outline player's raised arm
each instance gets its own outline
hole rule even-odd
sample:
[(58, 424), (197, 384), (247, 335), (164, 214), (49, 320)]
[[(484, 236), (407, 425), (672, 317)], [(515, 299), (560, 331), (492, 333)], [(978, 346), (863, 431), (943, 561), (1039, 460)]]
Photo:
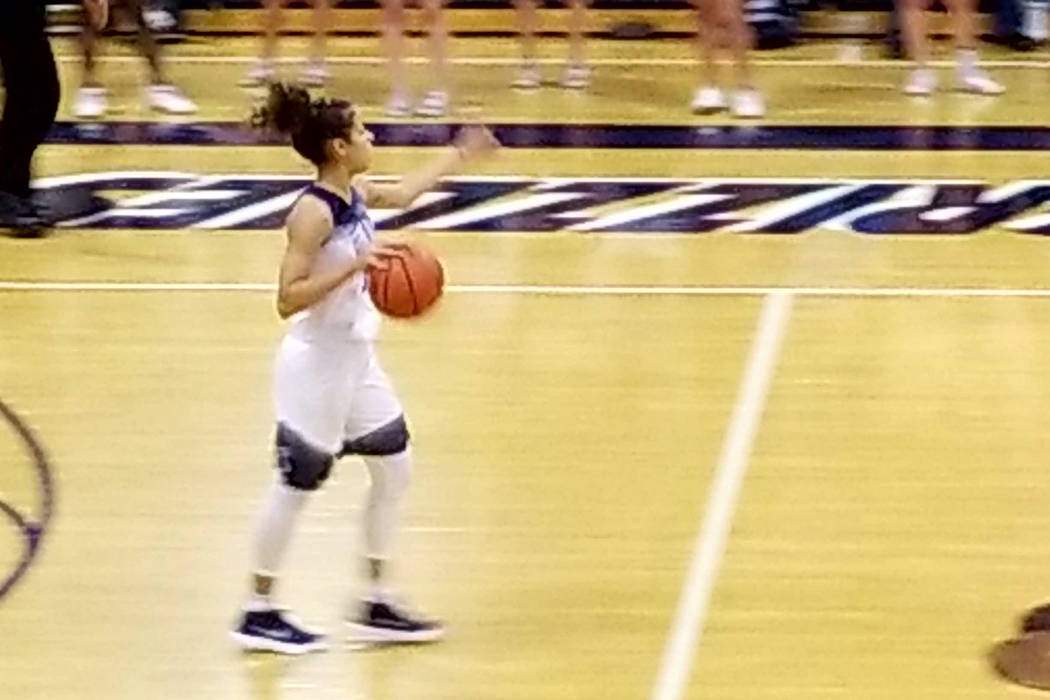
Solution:
[(493, 152), (501, 146), (490, 130), (482, 126), (471, 126), (463, 129), (457, 136), (451, 147), (440, 155), (421, 167), (404, 175), (397, 184), (379, 184), (371, 182), (364, 177), (356, 178), (354, 184), (362, 193), (368, 206), (379, 208), (391, 208), (402, 209), (407, 207), (419, 196), (430, 189), (444, 177), (459, 170), (466, 163)]

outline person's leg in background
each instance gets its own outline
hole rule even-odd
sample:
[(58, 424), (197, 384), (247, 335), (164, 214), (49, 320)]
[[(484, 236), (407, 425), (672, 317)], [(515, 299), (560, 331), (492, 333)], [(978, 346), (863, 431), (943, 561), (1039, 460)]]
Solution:
[(536, 49), (536, 35), (538, 28), (537, 0), (514, 0), (519, 29), (518, 32), (522, 63), (518, 74), (511, 84), (513, 88), (528, 90), (540, 87), (541, 77), (537, 62)]
[(53, 55), (46, 35), (43, 4), (27, 3), (4, 3), (0, 11), (0, 69), (3, 73), (6, 97), (0, 128), (0, 227), (12, 230), (16, 235), (31, 236), (40, 235), (45, 229), (45, 220), (32, 201), (29, 184), (32, 158), (38, 146), (42, 143), (53, 123), (59, 99), (59, 81)]
[(278, 39), (283, 23), (283, 0), (264, 0), (265, 7), (264, 24), (260, 57), (239, 84), (245, 87), (255, 87), (264, 85), (271, 81), (275, 78), (275, 57), (277, 49)]
[(168, 79), (164, 65), (160, 45), (146, 20), (144, 0), (125, 0), (126, 7), (138, 29), (138, 43), (141, 55), (147, 60), (150, 72), (150, 85), (146, 88), (145, 101), (152, 109), (171, 114), (189, 114), (197, 111), (197, 105)]
[(561, 81), (563, 87), (571, 89), (586, 89), (590, 83), (590, 70), (586, 62), (586, 18), (587, 4), (585, 0), (566, 0), (570, 13), (570, 17), (568, 25), (569, 35), (569, 54)]
[(447, 58), (449, 34), (444, 9), (444, 0), (421, 0), (421, 5), (427, 30), (427, 45), (430, 73), (430, 88), (420, 102), (415, 111), (416, 115), (428, 117), (440, 117), (445, 115), (449, 108), (449, 72)]

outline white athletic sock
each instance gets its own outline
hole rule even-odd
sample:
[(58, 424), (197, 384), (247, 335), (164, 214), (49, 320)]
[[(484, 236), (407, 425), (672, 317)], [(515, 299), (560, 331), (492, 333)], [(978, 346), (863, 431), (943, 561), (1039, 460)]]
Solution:
[(252, 593), (246, 601), (243, 608), (246, 612), (263, 612), (273, 609), (273, 604), (269, 596), (256, 593)]
[(383, 560), (389, 559), (398, 526), (400, 504), (410, 482), (412, 469), (411, 450), (407, 449), (395, 455), (379, 457), (364, 457), (371, 479), (364, 515), (364, 530), (367, 557)]
[(366, 602), (381, 603), (392, 601), (392, 591), (383, 583), (379, 581), (372, 581), (369, 586), (365, 598)]
[(259, 574), (276, 576), (280, 569), (298, 515), (309, 496), (309, 492), (295, 489), (284, 484), (279, 475), (271, 486), (263, 507), (261, 520), (257, 529), (254, 571)]

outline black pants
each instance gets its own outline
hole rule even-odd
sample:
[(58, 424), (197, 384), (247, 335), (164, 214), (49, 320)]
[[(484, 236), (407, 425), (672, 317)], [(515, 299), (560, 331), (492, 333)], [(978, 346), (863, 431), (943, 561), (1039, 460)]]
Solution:
[(59, 83), (53, 55), (45, 31), (44, 0), (0, 0), (0, 67), (6, 92), (6, 102), (0, 122), (0, 191), (24, 197), (29, 195), (30, 165), (33, 153), (49, 132), (55, 116), (59, 99)]

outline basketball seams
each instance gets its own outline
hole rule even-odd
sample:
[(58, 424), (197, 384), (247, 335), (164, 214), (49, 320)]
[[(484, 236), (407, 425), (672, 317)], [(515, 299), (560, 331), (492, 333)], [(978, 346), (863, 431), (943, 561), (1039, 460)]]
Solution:
[[(403, 255), (398, 257), (401, 264), (408, 287), (409, 294), (412, 301), (412, 309), (411, 316), (415, 316), (422, 310), (419, 304), (419, 300), (417, 296), (414, 282), (406, 260)], [(413, 250), (413, 257), (415, 255)]]
[(390, 256), (387, 268), (370, 271), (369, 293), (377, 309), (386, 315), (401, 318), (410, 318), (422, 315), (442, 296), (445, 277), (443, 267), (435, 254), (422, 244), (407, 244), (403, 252)]

